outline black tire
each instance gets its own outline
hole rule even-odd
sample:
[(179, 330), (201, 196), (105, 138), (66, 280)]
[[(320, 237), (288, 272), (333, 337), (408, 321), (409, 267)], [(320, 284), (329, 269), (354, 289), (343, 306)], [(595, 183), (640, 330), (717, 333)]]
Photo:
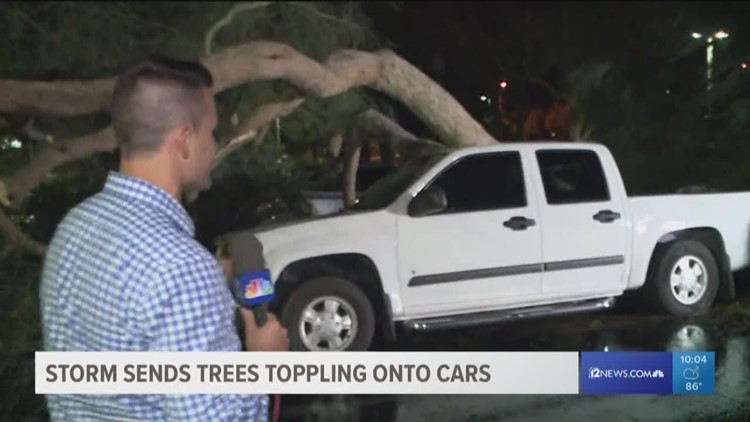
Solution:
[(350, 304), (356, 316), (356, 328), (353, 324), (354, 337), (350, 344), (341, 351), (364, 351), (370, 347), (373, 339), (375, 328), (375, 317), (372, 304), (364, 292), (354, 283), (339, 277), (320, 277), (305, 282), (293, 292), (284, 306), (282, 314), (282, 322), (289, 332), (290, 349), (294, 351), (306, 351), (310, 350), (303, 342), (300, 331), (300, 324), (303, 312), (308, 305), (321, 298), (328, 296), (342, 299)]
[[(647, 294), (654, 308), (658, 311), (681, 317), (697, 315), (707, 312), (715, 301), (720, 283), (720, 274), (716, 260), (712, 252), (703, 243), (693, 240), (681, 240), (668, 245), (664, 251), (655, 257), (647, 282)], [(686, 304), (679, 301), (673, 293), (670, 281), (673, 269), (680, 259), (690, 256), (696, 258), (703, 266), (707, 275), (705, 291), (700, 299), (692, 304)]]

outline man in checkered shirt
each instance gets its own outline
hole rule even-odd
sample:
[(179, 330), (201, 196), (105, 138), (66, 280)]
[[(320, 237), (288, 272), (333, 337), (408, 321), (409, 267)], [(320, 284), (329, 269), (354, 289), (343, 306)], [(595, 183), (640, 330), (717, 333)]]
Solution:
[[(191, 197), (208, 188), (216, 147), (213, 132), (218, 121), (210, 74), (201, 64), (164, 59), (151, 59), (129, 69), (117, 81), (111, 110), (112, 122), (121, 157), (120, 171), (110, 173), (102, 191), (72, 209), (57, 228), (45, 259), (41, 289), (41, 307), (46, 351), (238, 351), (242, 349), (234, 319), (234, 306), (220, 263), (194, 239), (194, 225), (180, 202), (182, 198)], [(205, 395), (49, 395), (48, 405), (52, 421), (106, 420), (129, 421), (266, 421), (268, 417), (268, 397), (264, 395)], [(273, 315), (259, 328), (250, 312), (243, 312), (247, 350), (278, 351), (288, 350), (287, 332)]]

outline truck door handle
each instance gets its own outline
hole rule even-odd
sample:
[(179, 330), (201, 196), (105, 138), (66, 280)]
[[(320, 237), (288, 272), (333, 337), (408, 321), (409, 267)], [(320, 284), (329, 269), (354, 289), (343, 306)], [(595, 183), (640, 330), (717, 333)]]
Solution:
[(535, 226), (535, 220), (520, 216), (516, 216), (504, 222), (503, 225), (508, 228), (515, 231), (524, 230), (531, 226)]
[(601, 210), (596, 214), (592, 217), (596, 220), (603, 223), (608, 223), (620, 218), (622, 214), (609, 210)]

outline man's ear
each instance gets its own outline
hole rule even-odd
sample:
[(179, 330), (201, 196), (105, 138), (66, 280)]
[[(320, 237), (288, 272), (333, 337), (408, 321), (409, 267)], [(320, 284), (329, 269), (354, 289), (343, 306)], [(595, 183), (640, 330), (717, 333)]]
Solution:
[(180, 158), (186, 160), (190, 158), (191, 152), (192, 132), (188, 125), (181, 125), (171, 130), (167, 140), (179, 154)]

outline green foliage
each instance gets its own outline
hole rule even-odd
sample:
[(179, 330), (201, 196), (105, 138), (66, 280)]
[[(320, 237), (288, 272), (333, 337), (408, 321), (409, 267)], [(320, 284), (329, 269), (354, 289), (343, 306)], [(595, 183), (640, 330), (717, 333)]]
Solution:
[[(0, 53), (0, 77), (32, 80), (79, 79), (110, 76), (150, 53), (188, 59), (200, 59), (204, 54), (205, 35), (233, 7), (233, 3), (83, 3), (79, 2), (35, 3), (9, 3), (0, 8), (0, 36), (4, 40)], [(306, 101), (296, 112), (271, 125), (264, 138), (236, 152), (216, 170), (214, 187), (189, 208), (196, 221), (198, 239), (210, 247), (215, 236), (232, 229), (308, 216), (310, 209), (302, 190), (337, 187), (340, 165), (324, 153), (330, 137), (346, 128), (357, 113), (370, 107), (386, 110), (382, 97), (372, 96), (360, 89), (327, 99)], [(213, 52), (230, 45), (256, 39), (284, 42), (315, 59), (322, 60), (334, 50), (344, 48), (375, 48), (380, 44), (358, 3), (269, 2), (267, 6), (238, 13), (230, 24), (216, 31), (212, 46)], [(45, 420), (47, 416), (42, 396), (33, 395), (34, 351), (41, 348), (38, 303), (39, 262), (20, 253), (0, 261), (0, 294), (3, 302), (0, 329), (0, 376), (4, 379), (0, 412), (10, 420)], [(29, 236), (47, 243), (62, 217), (76, 204), (101, 189), (108, 171), (117, 169), (117, 154), (100, 154), (58, 167), (42, 185), (37, 188), (18, 211), (4, 210)], [(219, 136), (227, 132), (231, 120), (251, 116), (260, 105), (301, 95), (295, 88), (281, 81), (257, 81), (222, 93), (216, 98), (220, 111)], [(2, 116), (10, 124), (0, 129), (0, 177), (13, 174), (43, 148), (42, 142), (29, 139), (22, 129), (30, 116)], [(91, 133), (108, 124), (105, 114), (72, 118), (37, 117), (33, 126), (60, 139)], [(0, 236), (0, 251), (5, 241)]]
[(41, 350), (41, 328), (38, 304), (38, 285), (41, 267), (38, 260), (27, 256), (15, 255), (0, 259), (0, 322), (0, 357), (0, 377), (3, 381), (0, 386), (0, 414), (5, 421), (42, 421), (48, 419), (43, 396), (33, 394), (34, 388), (34, 350)]
[(705, 73), (686, 69), (702, 70), (700, 60), (696, 66), (686, 67), (685, 63), (700, 56), (701, 50), (685, 49), (669, 59), (652, 61), (646, 72), (641, 64), (619, 60), (581, 67), (571, 75), (572, 89), (569, 98), (578, 114), (577, 119), (586, 128), (591, 131), (589, 139), (609, 146), (619, 162), (630, 194), (667, 193), (689, 185), (701, 185), (713, 190), (750, 190), (750, 172), (746, 164), (750, 154), (750, 75), (744, 74), (732, 57), (723, 56), (721, 61), (717, 60), (711, 93), (707, 93)]
[(331, 52), (340, 48), (362, 48), (367, 49), (377, 46), (379, 42), (375, 34), (369, 28), (370, 22), (357, 3), (317, 2), (274, 2), (266, 7), (238, 12), (233, 19), (231, 24), (221, 29), (214, 38), (213, 52), (223, 47), (253, 39), (282, 42), (291, 45), (299, 51), (317, 60), (322, 60)]
[[(156, 53), (191, 59), (202, 58), (207, 33), (235, 6), (231, 3), (152, 3), (116, 3), (104, 5), (84, 3), (10, 3), (0, 10), (0, 36), (7, 41), (0, 51), (0, 76), (27, 79), (72, 79), (109, 76), (146, 55)], [(332, 98), (307, 101), (292, 114), (271, 125), (262, 149), (246, 148), (237, 152), (217, 170), (215, 191), (228, 191), (224, 183), (241, 174), (244, 186), (263, 186), (263, 191), (274, 192), (292, 189), (300, 196), (300, 187), (307, 186), (311, 172), (330, 186), (338, 175), (338, 167), (325, 160), (325, 147), (332, 136), (345, 130), (355, 115), (368, 108), (388, 109), (381, 96), (371, 96), (363, 90), (354, 90)], [(315, 59), (322, 60), (334, 50), (344, 48), (376, 48), (380, 41), (370, 29), (371, 23), (357, 3), (315, 2), (256, 2), (257, 7), (236, 13), (228, 24), (214, 32), (212, 51), (234, 44), (254, 40), (268, 40), (286, 43)], [(37, 188), (20, 213), (11, 215), (35, 238), (47, 241), (56, 223), (71, 206), (100, 188), (108, 171), (116, 168), (116, 155), (104, 154), (71, 163), (55, 170), (47, 183)], [(260, 105), (301, 95), (295, 88), (281, 81), (257, 81), (221, 93), (217, 98), (221, 117), (217, 135), (226, 134), (231, 122), (251, 116)], [(21, 129), (28, 116), (8, 116), (11, 125), (0, 134), (4, 142), (21, 142), (22, 148), (6, 147), (0, 151), (0, 175), (10, 174), (29, 160), (42, 145), (25, 137)], [(107, 124), (107, 115), (61, 118), (37, 117), (34, 127), (62, 139), (92, 132)], [(284, 162), (273, 172), (260, 172), (264, 163), (280, 159)], [(269, 194), (252, 196), (277, 202), (277, 196)], [(294, 177), (287, 183), (272, 177)], [(228, 194), (234, 202), (245, 197)], [(240, 209), (247, 206), (236, 202), (233, 207)], [(283, 145), (268, 143), (279, 138)]]
[(309, 215), (312, 210), (302, 191), (337, 187), (340, 165), (334, 160), (310, 151), (306, 154), (295, 157), (289, 153), (284, 143), (277, 143), (272, 129), (260, 143), (247, 146), (246, 153), (229, 157), (227, 165), (215, 174), (213, 188), (200, 196), (190, 210), (196, 221), (196, 238), (210, 249), (216, 236), (234, 230), (299, 219)]

